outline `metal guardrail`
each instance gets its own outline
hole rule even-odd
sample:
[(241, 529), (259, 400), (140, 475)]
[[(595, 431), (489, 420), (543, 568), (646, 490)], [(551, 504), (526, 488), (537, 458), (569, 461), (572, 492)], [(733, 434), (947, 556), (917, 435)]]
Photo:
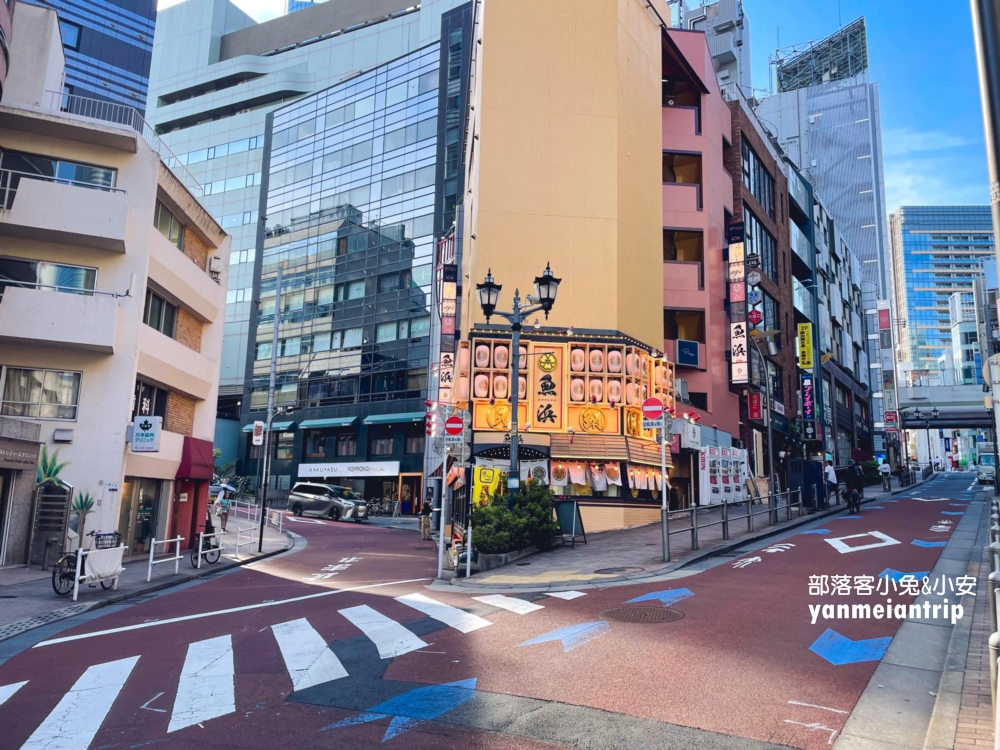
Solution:
[(921, 471), (921, 478), (924, 480), (928, 479), (934, 472), (934, 469), (932, 465), (928, 465), (923, 467)]
[[(147, 583), (151, 580), (153, 565), (174, 561), (174, 571), (175, 575), (179, 573), (179, 563), (182, 557), (180, 544), (185, 538), (178, 535), (176, 538), (160, 540), (151, 539), (147, 569)], [(173, 557), (165, 557), (158, 560), (154, 560), (155, 549), (157, 544), (168, 545), (176, 542), (175, 553)]]
[[(256, 524), (247, 529), (240, 527), (237, 530), (237, 534), (235, 546), (235, 555), (238, 560), (240, 556), (240, 550), (242, 546), (253, 545), (255, 540), (255, 536), (259, 528), (259, 524)], [(249, 541), (241, 541), (241, 535), (245, 532), (249, 532)]]
[(23, 178), (69, 185), (108, 192), (127, 193), (124, 189), (88, 182), (73, 180), (35, 173), (8, 169), (0, 169), (0, 208), (11, 210), (15, 195), (20, 186), (20, 179)]
[(989, 523), (989, 556), (988, 593), (990, 624), (990, 633), (988, 644), (991, 693), (994, 716), (994, 750), (1000, 750), (1000, 711), (998, 711), (998, 658), (1000, 658), (1000, 632), (998, 632), (998, 614), (1000, 607), (998, 600), (1000, 596), (1000, 499), (993, 497), (991, 501), (991, 511)]
[(116, 299), (119, 295), (114, 292), (99, 291), (94, 289), (89, 289), (81, 287), (74, 287), (59, 285), (53, 285), (34, 282), (18, 281), (4, 279), (0, 281), (0, 297), (1, 299), (5, 288), (16, 288), (21, 287), (42, 290), (49, 290), (63, 293), (78, 294), (85, 296), (108, 296)]
[(164, 163), (196, 198), (204, 197), (204, 189), (176, 156), (157, 135), (154, 128), (147, 123), (139, 111), (128, 105), (71, 94), (63, 92), (45, 91), (45, 109), (62, 112), (88, 119), (115, 124), (132, 129), (141, 135), (146, 142), (160, 157)]

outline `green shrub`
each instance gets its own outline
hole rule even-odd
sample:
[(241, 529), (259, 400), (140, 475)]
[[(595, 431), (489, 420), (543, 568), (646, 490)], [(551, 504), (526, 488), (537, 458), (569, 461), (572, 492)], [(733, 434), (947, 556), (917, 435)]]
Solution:
[(501, 554), (531, 546), (544, 549), (550, 546), (554, 535), (558, 532), (558, 525), (554, 517), (554, 495), (547, 485), (528, 480), (515, 496), (514, 509), (510, 511), (507, 506), (507, 496), (499, 491), (485, 504), (474, 507), (472, 520), (473, 526), (473, 547), (483, 554)]
[(861, 463), (863, 478), (865, 484), (878, 484), (881, 480), (879, 472), (879, 464), (877, 460), (872, 460)]

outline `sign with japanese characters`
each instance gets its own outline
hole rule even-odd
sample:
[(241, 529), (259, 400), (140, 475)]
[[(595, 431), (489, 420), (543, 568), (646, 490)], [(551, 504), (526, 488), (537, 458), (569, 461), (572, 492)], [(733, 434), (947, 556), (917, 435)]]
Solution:
[(564, 371), (565, 353), (564, 347), (557, 345), (544, 345), (532, 344), (531, 371), (529, 394), (531, 405), (529, 420), (533, 430), (546, 432), (563, 430), (565, 426), (564, 399), (565, 375)]
[(745, 363), (748, 361), (747, 338), (747, 327), (745, 323), (731, 323), (731, 336), (730, 340), (731, 352), (731, 362), (736, 363)]
[(815, 399), (813, 374), (801, 374), (801, 381), (802, 405), (802, 418), (805, 420), (814, 420), (816, 416), (815, 410), (816, 406)]
[(812, 370), (814, 366), (813, 353), (812, 323), (799, 323), (797, 327), (798, 350), (799, 356), (799, 367), (804, 370)]
[(746, 298), (746, 285), (742, 282), (735, 282), (730, 284), (729, 290), (730, 294), (730, 302), (743, 302)]
[(455, 359), (454, 353), (450, 352), (442, 352), (438, 370), (438, 401), (447, 404), (453, 403)]
[(133, 430), (131, 446), (131, 451), (136, 453), (141, 452), (158, 452), (159, 448), (162, 417), (156, 416), (135, 416)]

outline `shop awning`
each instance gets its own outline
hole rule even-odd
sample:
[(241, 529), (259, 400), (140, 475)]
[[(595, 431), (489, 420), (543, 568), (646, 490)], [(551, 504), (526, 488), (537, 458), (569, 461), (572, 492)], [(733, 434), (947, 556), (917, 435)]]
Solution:
[(189, 436), (184, 437), (181, 461), (176, 473), (176, 478), (181, 479), (211, 480), (213, 478), (214, 464), (213, 445), (212, 441), (193, 438)]
[[(625, 438), (629, 454), (629, 462), (636, 464), (651, 465), (657, 467), (661, 466), (661, 454), (659, 444), (649, 441), (642, 440), (635, 438), (630, 437)], [(669, 468), (673, 466), (669, 445), (666, 454), (666, 466)]]
[(356, 416), (351, 417), (347, 417), (323, 419), (306, 420), (298, 424), (300, 429), (330, 428), (333, 427), (345, 427), (354, 425), (357, 420)]
[(573, 436), (560, 434), (552, 434), (550, 456), (555, 459), (565, 459), (603, 461), (629, 461), (629, 456), (625, 437), (614, 435), (585, 435), (577, 434)]
[(369, 425), (398, 423), (415, 421), (424, 421), (426, 414), (423, 412), (412, 412), (408, 413), (401, 413), (378, 415), (370, 415), (363, 420), (364, 424)]
[[(272, 431), (285, 431), (295, 429), (296, 422), (292, 421), (287, 421), (283, 422), (272, 422)], [(251, 424), (245, 425), (242, 431), (248, 433), (253, 431), (253, 423), (249, 423)], [(265, 432), (266, 430), (266, 422), (265, 424)]]

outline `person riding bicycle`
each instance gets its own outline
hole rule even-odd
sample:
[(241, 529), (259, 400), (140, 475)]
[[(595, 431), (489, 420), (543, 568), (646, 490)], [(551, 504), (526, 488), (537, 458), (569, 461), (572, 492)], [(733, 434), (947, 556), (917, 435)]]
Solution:
[(882, 463), (879, 467), (879, 471), (882, 481), (884, 491), (889, 491), (891, 488), (890, 475), (891, 477), (891, 468), (887, 459), (883, 459)]
[(860, 502), (864, 484), (863, 473), (860, 467), (856, 461), (851, 460), (847, 473), (846, 480), (848, 504), (848, 511), (851, 513), (856, 513), (860, 511)]

